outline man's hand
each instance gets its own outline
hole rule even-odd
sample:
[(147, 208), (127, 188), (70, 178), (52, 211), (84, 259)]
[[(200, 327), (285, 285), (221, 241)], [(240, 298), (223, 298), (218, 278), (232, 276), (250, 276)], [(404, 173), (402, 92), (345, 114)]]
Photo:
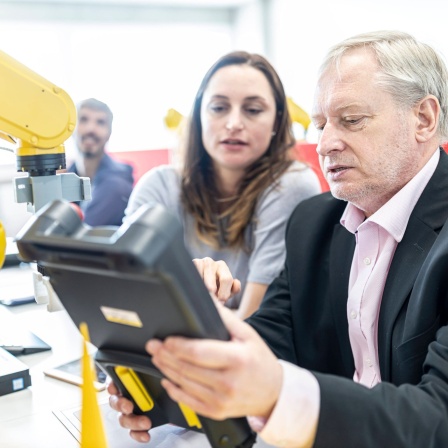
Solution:
[[(223, 306), (218, 306), (221, 316), (231, 336), (231, 341), (202, 340), (171, 337), (162, 342), (158, 340), (152, 340), (147, 343), (147, 350), (153, 356), (152, 361), (167, 378), (162, 380), (162, 384), (172, 399), (190, 406), (197, 414), (217, 420), (250, 415), (268, 418), (277, 402), (282, 384), (282, 368), (273, 354), (254, 330)], [(130, 430), (131, 438), (141, 442), (148, 442), (150, 438), (148, 431), (152, 425), (149, 418), (132, 414), (133, 404), (119, 394), (114, 384), (109, 384), (110, 402), (111, 407), (121, 413), (119, 419), (121, 426)]]
[(107, 388), (108, 392), (111, 394), (109, 401), (111, 407), (120, 413), (119, 420), (120, 425), (124, 428), (130, 429), (130, 436), (135, 440), (139, 442), (146, 443), (150, 441), (150, 436), (148, 432), (151, 427), (151, 420), (147, 417), (133, 414), (133, 403), (129, 400), (121, 396), (114, 383), (110, 383)]
[(241, 284), (239, 280), (233, 278), (231, 273), (228, 267), (224, 261), (215, 261), (208, 257), (201, 259), (194, 259), (193, 261), (201, 276), (209, 292), (213, 294), (221, 303), (225, 303), (229, 298), (241, 290)]
[(169, 337), (163, 342), (159, 340), (152, 340), (147, 343), (146, 349), (153, 356), (152, 361), (166, 377), (161, 383), (174, 401), (183, 403), (191, 407), (197, 414), (217, 420), (250, 415), (268, 418), (278, 400), (282, 383), (282, 369), (276, 358), (255, 331), (226, 308), (218, 306), (221, 316), (231, 336), (231, 341), (204, 340), (190, 339), (179, 337)]

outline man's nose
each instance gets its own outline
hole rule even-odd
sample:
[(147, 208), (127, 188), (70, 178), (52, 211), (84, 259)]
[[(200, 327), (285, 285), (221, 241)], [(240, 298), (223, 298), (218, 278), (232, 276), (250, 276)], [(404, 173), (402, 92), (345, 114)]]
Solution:
[(340, 131), (339, 131), (331, 124), (328, 122), (320, 133), (318, 143), (316, 150), (320, 156), (325, 156), (329, 155), (332, 151), (342, 151), (345, 145)]

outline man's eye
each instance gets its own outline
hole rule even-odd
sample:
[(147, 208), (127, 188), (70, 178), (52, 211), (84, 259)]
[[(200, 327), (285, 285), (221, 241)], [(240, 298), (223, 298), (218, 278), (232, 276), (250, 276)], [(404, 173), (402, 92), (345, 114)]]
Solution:
[(350, 118), (345, 120), (346, 123), (349, 124), (356, 124), (360, 123), (363, 117), (358, 117), (360, 118)]

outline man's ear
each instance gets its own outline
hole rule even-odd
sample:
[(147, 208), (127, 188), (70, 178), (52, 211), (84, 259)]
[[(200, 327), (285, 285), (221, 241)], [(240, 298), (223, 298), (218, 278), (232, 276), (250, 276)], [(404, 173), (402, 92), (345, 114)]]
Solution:
[(419, 143), (423, 143), (429, 140), (437, 133), (440, 110), (440, 105), (438, 99), (432, 95), (428, 95), (420, 101), (414, 106), (415, 115), (417, 120), (416, 125), (416, 134), (415, 132), (416, 139)]

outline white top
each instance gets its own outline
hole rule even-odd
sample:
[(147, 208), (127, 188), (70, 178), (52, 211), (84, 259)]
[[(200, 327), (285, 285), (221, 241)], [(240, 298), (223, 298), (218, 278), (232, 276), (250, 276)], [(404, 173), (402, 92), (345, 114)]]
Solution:
[[(137, 210), (141, 205), (153, 202), (164, 206), (172, 212), (179, 220), (183, 226), (185, 245), (191, 254), (192, 258), (199, 258), (210, 257), (215, 260), (223, 260), (228, 266), (233, 276), (241, 281), (243, 291), (247, 282), (270, 284), (280, 272), (283, 266), (285, 258), (285, 248), (284, 237), (287, 220), (295, 207), (300, 201), (321, 192), (319, 181), (312, 169), (299, 162), (293, 162), (289, 168), (279, 179), (276, 187), (269, 187), (261, 196), (256, 207), (252, 222), (247, 226), (245, 234), (246, 245), (250, 250), (230, 248), (216, 249), (199, 240), (195, 232), (194, 221), (191, 215), (185, 213), (180, 201), (180, 172), (172, 166), (165, 165), (154, 168), (145, 174), (136, 185), (130, 197), (128, 206), (125, 212), (125, 218)], [(226, 303), (231, 308), (238, 308), (242, 296), (241, 292)]]

